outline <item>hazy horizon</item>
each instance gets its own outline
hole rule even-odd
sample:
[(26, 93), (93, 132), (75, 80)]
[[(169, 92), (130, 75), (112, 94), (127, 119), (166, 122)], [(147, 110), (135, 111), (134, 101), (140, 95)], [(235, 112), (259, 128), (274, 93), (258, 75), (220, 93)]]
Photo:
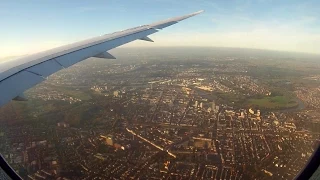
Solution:
[[(176, 49), (203, 49), (222, 50), (233, 50), (238, 51), (243, 53), (245, 50), (245, 53), (263, 52), (266, 53), (274, 53), (284, 55), (296, 55), (299, 57), (318, 58), (320, 58), (320, 52), (319, 54), (315, 53), (299, 52), (287, 51), (283, 51), (267, 49), (248, 48), (236, 47), (222, 47), (196, 46), (160, 46), (156, 47), (152, 46), (141, 47), (127, 46), (126, 45), (121, 47), (108, 50), (111, 51), (119, 51), (129, 49), (136, 49), (140, 50), (149, 49), (167, 49), (172, 48), (173, 50)], [(34, 53), (30, 53), (30, 54), (17, 55), (1, 57), (0, 55), (0, 61), (4, 61), (16, 59), (25, 56), (31, 55)], [(229, 55), (234, 55), (232, 54), (231, 54)]]
[(166, 46), (201, 46), (250, 48), (283, 51), (313, 53), (320, 53), (320, 45), (319, 2), (311, 0), (303, 1), (294, 0), (276, 1), (270, 0), (250, 1), (246, 0), (240, 1), (210, 1), (206, 0), (196, 1), (171, 1), (165, 0), (153, 2), (141, 0), (132, 2), (120, 3), (113, 0), (99, 0), (94, 3), (83, 1), (61, 1), (49, 0), (44, 2), (35, 0), (21, 2), (3, 1), (1, 7), (2, 27), (0, 33), (6, 35), (1, 38), (0, 57), (14, 56), (33, 53), (97, 36), (147, 24), (172, 17), (188, 14), (203, 9), (205, 12), (150, 36), (156, 43), (138, 41), (130, 43), (125, 47), (140, 47), (149, 46), (153, 47)]

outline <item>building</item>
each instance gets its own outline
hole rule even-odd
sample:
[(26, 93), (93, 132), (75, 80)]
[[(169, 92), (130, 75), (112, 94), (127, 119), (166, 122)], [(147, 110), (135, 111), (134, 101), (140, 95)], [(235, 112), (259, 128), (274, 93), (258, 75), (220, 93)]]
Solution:
[(119, 91), (114, 91), (113, 93), (114, 97), (118, 97), (119, 95)]
[(258, 109), (256, 115), (259, 116), (261, 115), (260, 109), (259, 111)]
[(248, 110), (250, 114), (255, 114), (254, 110), (252, 110), (251, 108)]
[(198, 101), (195, 101), (194, 107), (198, 107)]
[(115, 145), (114, 144), (114, 139), (113, 135), (108, 135), (106, 138), (106, 144), (110, 145), (111, 146)]
[(215, 102), (213, 101), (211, 105), (211, 109), (214, 110), (215, 110), (216, 106), (215, 107)]

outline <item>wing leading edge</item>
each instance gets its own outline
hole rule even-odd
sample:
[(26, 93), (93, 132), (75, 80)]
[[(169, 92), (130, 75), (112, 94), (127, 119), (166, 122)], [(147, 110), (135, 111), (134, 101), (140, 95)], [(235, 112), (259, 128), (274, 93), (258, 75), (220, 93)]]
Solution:
[(0, 106), (1, 106), (18, 97), (23, 97), (22, 93), (26, 90), (43, 81), (50, 75), (60, 70), (71, 66), (76, 63), (91, 57), (110, 58), (115, 58), (106, 51), (138, 39), (149, 41), (153, 41), (148, 36), (166, 27), (170, 26), (190, 17), (194, 16), (203, 12), (202, 10), (194, 13), (183, 16), (172, 18), (166, 20), (121, 31), (89, 39), (60, 47), (11, 61), (4, 62), (0, 63)]

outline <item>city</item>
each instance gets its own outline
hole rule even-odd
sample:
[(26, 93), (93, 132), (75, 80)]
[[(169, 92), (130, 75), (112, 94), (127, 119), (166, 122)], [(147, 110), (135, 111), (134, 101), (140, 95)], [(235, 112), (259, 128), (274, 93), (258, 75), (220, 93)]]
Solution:
[(320, 65), (317, 61), (320, 57), (307, 54), (294, 54), (259, 50), (224, 48), (150, 48), (143, 49), (129, 48), (111, 50), (118, 60), (108, 60), (92, 58), (50, 76), (48, 80), (29, 90), (26, 94), (29, 100), (25, 102), (12, 102), (0, 109), (0, 118), (4, 126), (0, 126), (0, 151), (12, 167), (25, 179), (224, 179), (228, 180), (245, 179), (293, 179), (305, 165), (318, 143), (320, 132), (319, 108), (320, 100)]

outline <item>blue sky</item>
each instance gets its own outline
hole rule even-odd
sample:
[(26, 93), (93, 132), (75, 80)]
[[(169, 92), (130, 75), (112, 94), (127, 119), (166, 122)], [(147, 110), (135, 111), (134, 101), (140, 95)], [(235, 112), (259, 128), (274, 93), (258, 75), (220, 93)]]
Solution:
[(172, 17), (186, 14), (203, 9), (205, 13), (182, 22), (151, 36), (156, 43), (136, 42), (125, 46), (148, 46), (152, 47), (163, 46), (202, 46), (235, 47), (253, 48), (320, 53), (320, 1), (316, 0), (202, 0), (97, 0), (93, 1), (81, 0), (0, 0), (0, 57), (13, 56), (32, 53), (96, 36)]

